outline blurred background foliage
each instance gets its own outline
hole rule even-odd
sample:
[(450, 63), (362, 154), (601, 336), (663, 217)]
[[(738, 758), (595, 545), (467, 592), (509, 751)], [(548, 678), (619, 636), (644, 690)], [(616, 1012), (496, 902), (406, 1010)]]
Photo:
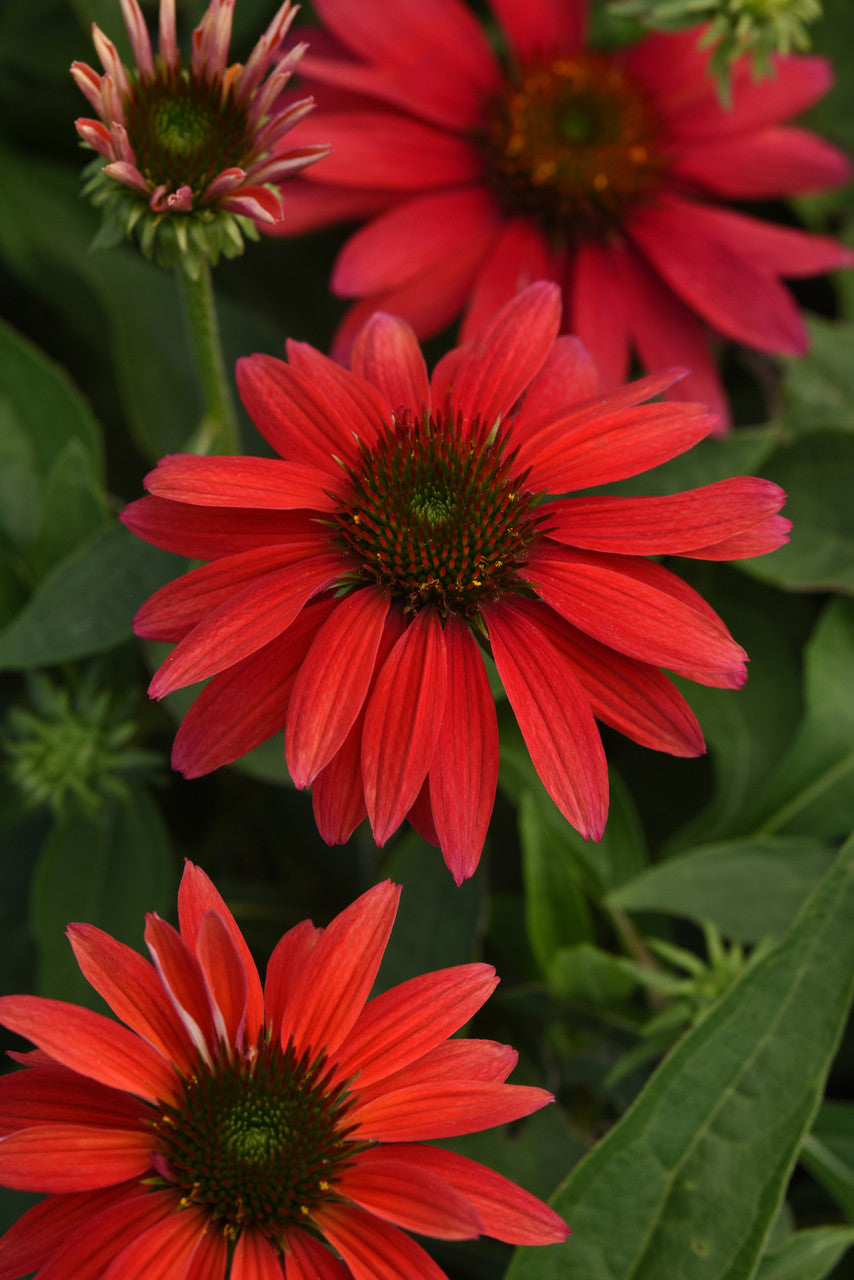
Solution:
[[(546, 1280), (568, 1274), (601, 1280), (817, 1280), (854, 1275), (854, 1036), (845, 1028), (854, 969), (850, 835), (854, 811), (854, 274), (796, 283), (814, 341), (806, 357), (781, 361), (728, 348), (722, 355), (737, 428), (623, 489), (664, 493), (740, 473), (763, 474), (788, 490), (792, 544), (754, 563), (681, 565), (751, 654), (751, 679), (741, 693), (684, 685), (708, 738), (706, 758), (672, 760), (602, 731), (613, 770), (610, 822), (601, 845), (585, 844), (558, 814), (539, 782), (505, 703), (499, 795), (485, 855), (474, 878), (457, 890), (436, 851), (408, 831), (379, 851), (363, 828), (342, 848), (327, 848), (315, 832), (310, 797), (288, 785), (280, 736), (226, 770), (186, 783), (167, 766), (181, 696), (156, 707), (144, 693), (157, 654), (132, 639), (130, 620), (142, 600), (183, 568), (181, 560), (135, 540), (115, 519), (157, 457), (184, 446), (203, 408), (173, 278), (126, 247), (91, 253), (98, 215), (79, 197), (80, 152), (72, 123), (86, 108), (67, 71), (72, 59), (91, 60), (92, 19), (123, 47), (116, 0), (4, 0), (0, 12), (0, 679), (5, 747), (0, 782), (0, 988), (97, 1003), (73, 964), (63, 932), (68, 920), (88, 920), (139, 947), (145, 910), (171, 915), (181, 860), (190, 856), (215, 878), (262, 962), (283, 930), (308, 915), (321, 924), (373, 882), (388, 875), (404, 885), (401, 913), (379, 980), (384, 987), (420, 971), (483, 957), (496, 964), (503, 982), (475, 1029), (521, 1049), (516, 1081), (547, 1085), (559, 1104), (524, 1124), (454, 1143), (547, 1198), (554, 1192), (576, 1235), (566, 1246), (518, 1252), (488, 1241), (434, 1247), (452, 1280)], [(343, 308), (326, 287), (342, 231), (292, 241), (264, 240), (215, 272), (227, 362), (255, 350), (281, 355), (286, 335), (326, 348)], [(824, 17), (810, 29), (814, 49), (834, 59), (837, 85), (805, 122), (854, 152), (854, 7), (849, 0), (824, 0)], [(854, 241), (852, 188), (760, 212)], [(243, 59), (272, 14), (271, 0), (238, 0), (233, 55)], [(0, 1192), (2, 1226), (17, 1217), (29, 1197)], [(178, 6), (185, 34), (206, 6), (196, 0)], [(267, 449), (244, 416), (245, 452)], [(427, 344), (433, 359), (453, 340), (449, 333)]]

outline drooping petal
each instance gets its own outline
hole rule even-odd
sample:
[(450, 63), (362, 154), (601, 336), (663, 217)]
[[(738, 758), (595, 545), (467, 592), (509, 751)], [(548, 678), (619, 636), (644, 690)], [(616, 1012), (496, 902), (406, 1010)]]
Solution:
[(445, 711), (429, 776), (430, 809), (444, 858), (458, 885), (472, 874), (477, 866), (494, 805), (498, 772), (498, 732), (494, 704), (482, 657), (466, 625), (454, 615), (449, 615), (444, 630), (448, 674)]
[(460, 340), (466, 343), (477, 335), (497, 312), (515, 295), (535, 282), (560, 279), (562, 253), (553, 251), (538, 227), (526, 218), (516, 217), (507, 219), (495, 235), (479, 266), (469, 294), (460, 328)]
[(120, 514), (120, 519), (133, 532), (150, 543), (183, 556), (206, 561), (287, 542), (293, 537), (304, 536), (308, 528), (305, 513), (298, 511), (285, 512), (218, 509), (195, 507), (150, 496), (131, 502)]
[(111, 1087), (127, 1091), (148, 1101), (173, 1100), (176, 1095), (177, 1078), (170, 1063), (148, 1043), (126, 1028), (97, 1013), (71, 1003), (28, 995), (0, 996), (0, 1022), (10, 1030), (29, 1039), (57, 1062)]
[(568, 1231), (563, 1219), (539, 1199), (494, 1171), (468, 1158), (432, 1145), (398, 1144), (393, 1151), (408, 1166), (433, 1172), (458, 1190), (476, 1209), (481, 1219), (483, 1233), (515, 1245), (541, 1245), (565, 1240)]
[(195, 778), (231, 762), (282, 730), (285, 724), (293, 682), (317, 631), (338, 602), (333, 597), (309, 604), (286, 631), (253, 654), (212, 679), (201, 691), (184, 716), (173, 743), (172, 766), (188, 778)]
[(435, 1047), (465, 1024), (488, 998), (499, 982), (491, 965), (471, 964), (457, 966), (411, 979), (377, 996), (368, 1003), (356, 1022), (336, 1058), (335, 1075), (343, 1080), (357, 1075), (360, 1090), (403, 1068)]
[(629, 363), (631, 328), (631, 315), (620, 279), (620, 259), (626, 254), (623, 246), (601, 245), (590, 239), (579, 246), (572, 265), (568, 321), (567, 326), (590, 352), (599, 375), (603, 391), (614, 389), (625, 380)]
[(116, 1015), (184, 1073), (190, 1070), (193, 1060), (193, 1049), (182, 1025), (165, 1003), (163, 987), (156, 970), (139, 953), (92, 925), (73, 923), (68, 926), (67, 933), (81, 972), (93, 988), (99, 993)]
[(271, 572), (238, 592), (233, 598), (214, 609), (181, 640), (154, 677), (149, 688), (150, 697), (160, 698), (184, 685), (195, 683), (219, 672), (255, 652), (284, 631), (311, 597), (333, 583), (342, 573), (342, 557), (338, 553), (315, 556), (294, 566)]
[[(466, 138), (394, 111), (352, 109), (348, 112), (328, 112), (323, 122), (323, 134), (332, 151), (324, 166), (323, 180), (337, 185), (363, 187), (367, 173), (375, 185), (385, 190), (407, 192), (458, 186), (478, 177), (481, 165), (477, 150)], [(401, 165), (400, 156), (406, 156), (406, 163)]]
[(551, 503), (548, 507), (548, 533), (559, 542), (589, 550), (632, 555), (677, 555), (733, 536), (755, 526), (776, 513), (785, 501), (785, 494), (775, 483), (753, 477), (736, 477), (715, 482), (700, 488), (660, 497), (577, 497)]
[(465, 1196), (431, 1171), (395, 1157), (396, 1148), (375, 1148), (357, 1154), (336, 1178), (336, 1191), (366, 1211), (407, 1230), (441, 1239), (470, 1239), (480, 1234), (481, 1225), (479, 1216)]
[(850, 179), (851, 163), (841, 150), (806, 130), (790, 127), (777, 127), (758, 132), (729, 138), (721, 142), (686, 148), (675, 160), (672, 172), (719, 197), (760, 200), (818, 192), (842, 185)]
[(498, 670), (537, 772), (559, 809), (586, 839), (601, 840), (608, 812), (608, 778), (604, 753), (587, 696), (565, 658), (510, 598), (482, 609)]
[(207, 1229), (198, 1234), (196, 1246), (182, 1280), (226, 1280), (226, 1271), (230, 1243), (224, 1233)]
[(285, 741), (286, 758), (291, 776), (298, 787), (306, 787), (339, 750), (362, 708), (370, 686), (390, 601), (388, 596), (372, 587), (366, 587), (345, 597), (318, 631), (295, 679), (289, 704)]
[(172, 1219), (176, 1214), (178, 1198), (173, 1190), (146, 1189), (126, 1195), (118, 1202), (89, 1217), (68, 1236), (41, 1269), (40, 1280), (102, 1280), (107, 1268), (128, 1243), (132, 1243), (153, 1225)]
[(778, 515), (774, 515), (742, 533), (713, 544), (684, 553), (689, 558), (716, 560), (732, 560), (752, 557), (767, 554), (775, 550), (788, 541), (792, 522), (785, 517)]
[(0, 1280), (11, 1280), (39, 1269), (55, 1251), (58, 1243), (72, 1234), (80, 1227), (87, 1229), (89, 1224), (102, 1210), (119, 1203), (129, 1194), (137, 1191), (136, 1181), (97, 1191), (49, 1195), (25, 1211), (0, 1238)]
[(244, 457), (202, 457), (194, 455), (168, 455), (145, 477), (144, 484), (149, 493), (165, 499), (197, 505), (255, 509), (266, 508), (281, 510), (300, 508), (328, 511), (336, 506), (344, 478), (309, 464), (266, 458)]
[(447, 1280), (446, 1275), (419, 1245), (396, 1227), (352, 1205), (328, 1203), (321, 1206), (312, 1215), (320, 1230), (342, 1257), (354, 1280), (430, 1280)]
[(354, 1125), (354, 1136), (360, 1140), (384, 1142), (427, 1141), (478, 1131), (521, 1118), (554, 1100), (552, 1095), (540, 1088), (487, 1082), (458, 1080), (438, 1083), (417, 1084), (385, 1094), (354, 1108), (348, 1115), (348, 1121)]
[(459, 1080), (476, 1080), (495, 1083), (504, 1083), (517, 1065), (518, 1055), (512, 1047), (491, 1041), (453, 1038), (437, 1046), (415, 1061), (385, 1077), (373, 1085), (361, 1087), (357, 1080), (355, 1087), (361, 1100), (365, 1102), (413, 1085)]
[(15, 1190), (65, 1193), (107, 1187), (142, 1175), (151, 1169), (152, 1134), (145, 1128), (121, 1129), (57, 1123), (38, 1125), (8, 1134), (0, 1142), (0, 1177), (4, 1186)]
[(282, 1027), (282, 1039), (291, 1041), (298, 1057), (310, 1046), (315, 1053), (333, 1054), (347, 1035), (364, 1007), (385, 949), (397, 909), (399, 889), (387, 881), (369, 890), (342, 912), (326, 927), (295, 977)]
[(298, 1230), (286, 1231), (286, 1243), (285, 1268), (286, 1280), (352, 1280), (352, 1276), (343, 1263), (327, 1249), (306, 1232)]
[(190, 1205), (155, 1223), (127, 1244), (113, 1259), (103, 1272), (103, 1280), (172, 1280), (177, 1276), (183, 1276), (197, 1247), (200, 1236), (208, 1229), (208, 1215), (204, 1209)]
[(432, 761), (441, 725), (446, 697), (446, 658), (443, 631), (434, 609), (426, 608), (419, 611), (385, 661), (366, 708), (362, 742), (361, 762), (365, 799), (375, 840), (381, 846), (401, 822), (414, 801)]

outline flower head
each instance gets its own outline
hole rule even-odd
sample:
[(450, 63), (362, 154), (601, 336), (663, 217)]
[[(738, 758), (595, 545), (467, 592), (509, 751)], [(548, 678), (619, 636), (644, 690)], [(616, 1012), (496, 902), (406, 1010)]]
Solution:
[(645, 745), (680, 755), (699, 754), (704, 743), (693, 715), (660, 666), (705, 684), (736, 688), (745, 680), (744, 653), (703, 599), (650, 554), (726, 559), (763, 554), (784, 542), (789, 522), (776, 514), (785, 497), (776, 484), (742, 477), (664, 498), (554, 497), (634, 475), (688, 449), (712, 430), (717, 419), (698, 404), (641, 404), (681, 375), (675, 370), (600, 396), (591, 360), (575, 338), (559, 337), (560, 295), (555, 284), (537, 283), (513, 298), (472, 342), (445, 355), (429, 378), (416, 338), (406, 322), (379, 313), (355, 340), (349, 372), (304, 343), (288, 343), (289, 364), (260, 354), (238, 364), (238, 383), (247, 409), (280, 458), (166, 457), (145, 480), (151, 496), (130, 504), (122, 518), (133, 531), (159, 546), (210, 562), (162, 588), (138, 611), (137, 634), (177, 644), (149, 687), (153, 697), (213, 676), (178, 729), (173, 766), (194, 777), (233, 760), (284, 727), (287, 763), (297, 786), (311, 785), (318, 827), (327, 842), (346, 840), (366, 813), (379, 844), (406, 818), (439, 845), (458, 882), (476, 867), (495, 797), (498, 752), (496, 715), (483, 654), (493, 659), (540, 776), (559, 808), (585, 837), (601, 838), (607, 814), (607, 769), (594, 715)]
[(10, 1280), (35, 1270), (56, 1280), (144, 1275), (158, 1259), (157, 1274), (259, 1280), (443, 1280), (443, 1272), (404, 1230), (455, 1240), (485, 1234), (516, 1244), (559, 1242), (568, 1233), (561, 1218), (535, 1197), (473, 1161), (421, 1141), (481, 1130), (532, 1113), (552, 1099), (543, 1089), (505, 1084), (518, 1056), (511, 1048), (490, 1041), (450, 1038), (486, 1000), (498, 982), (490, 965), (469, 964), (417, 977), (368, 1001), (395, 915), (399, 891), (388, 882), (374, 887), (321, 930), (306, 920), (285, 934), (270, 957), (264, 987), (234, 918), (204, 872), (187, 863), (178, 897), (179, 931), (152, 914), (145, 935), (153, 964), (91, 925), (71, 924), (68, 933), (83, 974), (125, 1025), (77, 1006), (29, 995), (0, 998), (0, 1022), (35, 1043), (37, 1052), (19, 1056), (27, 1069), (2, 1078), (0, 1100), (0, 1184), (49, 1193), (0, 1240), (0, 1272)]
[(81, 139), (102, 157), (91, 165), (87, 190), (106, 213), (102, 242), (113, 243), (135, 229), (143, 249), (168, 266), (180, 259), (191, 266), (242, 252), (244, 235), (257, 236), (255, 222), (275, 223), (283, 214), (279, 183), (329, 151), (324, 144), (287, 148), (282, 137), (313, 107), (310, 97), (284, 106), (277, 101), (307, 46), (299, 45), (284, 53), (283, 46), (297, 9), (286, 0), (244, 64), (226, 65), (235, 0), (213, 0), (193, 34), (191, 62), (183, 67), (176, 37), (175, 0), (160, 0), (159, 52), (154, 56), (139, 0), (120, 0), (134, 58), (134, 69), (125, 68), (113, 43), (93, 23), (93, 40), (105, 71), (102, 75), (80, 61), (72, 65), (72, 76), (100, 117), (75, 122)]
[(331, 37), (305, 60), (304, 70), (318, 96), (318, 112), (298, 130), (308, 141), (321, 136), (334, 146), (331, 159), (296, 182), (288, 223), (272, 231), (285, 236), (344, 219), (367, 220), (343, 245), (331, 278), (335, 293), (356, 300), (336, 338), (336, 354), (344, 356), (365, 319), (378, 308), (403, 316), (422, 337), (436, 333), (463, 311), (461, 338), (468, 340), (504, 301), (534, 279), (558, 282), (565, 300), (564, 325), (590, 349), (608, 391), (625, 379), (632, 350), (650, 372), (680, 364), (692, 372), (667, 394), (702, 401), (724, 416), (728, 408), (711, 347), (716, 335), (765, 352), (799, 354), (808, 341), (798, 308), (780, 278), (812, 275), (854, 261), (850, 251), (834, 241), (729, 209), (728, 200), (764, 200), (825, 190), (848, 181), (851, 164), (839, 149), (785, 121), (820, 98), (831, 84), (831, 65), (821, 57), (772, 57), (773, 76), (757, 82), (746, 57), (732, 65), (732, 110), (722, 108), (705, 53), (696, 46), (701, 29), (651, 36), (612, 52), (587, 47), (587, 0), (489, 0), (502, 39), (500, 55), (462, 0), (425, 0), (420, 6), (365, 0), (357, 10), (343, 0), (318, 0), (316, 8)]

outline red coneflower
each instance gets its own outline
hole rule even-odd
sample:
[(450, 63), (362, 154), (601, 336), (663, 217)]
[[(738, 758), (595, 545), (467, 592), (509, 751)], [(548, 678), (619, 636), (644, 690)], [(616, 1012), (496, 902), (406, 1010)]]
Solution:
[(175, 0), (160, 0), (159, 52), (154, 56), (145, 20), (137, 0), (120, 0), (135, 63), (131, 71), (124, 66), (113, 43), (93, 23), (93, 40), (105, 71), (102, 75), (80, 61), (71, 65), (74, 80), (100, 116), (75, 122), (79, 134), (107, 163), (96, 162), (89, 188), (95, 202), (106, 207), (116, 235), (136, 229), (143, 248), (172, 265), (176, 254), (200, 253), (214, 259), (220, 251), (231, 257), (242, 248), (242, 235), (254, 232), (254, 221), (273, 223), (283, 215), (279, 183), (329, 151), (324, 144), (285, 149), (280, 140), (313, 107), (310, 97), (283, 107), (276, 102), (307, 46), (299, 45), (286, 52), (282, 49), (297, 9), (286, 0), (244, 64), (227, 64), (234, 0), (213, 0), (193, 33), (190, 66), (183, 67), (176, 37)]
[(640, 403), (666, 388), (680, 372), (645, 379), (602, 398), (591, 361), (575, 338), (557, 338), (561, 299), (555, 284), (537, 283), (513, 298), (474, 341), (445, 355), (429, 378), (416, 338), (404, 321), (377, 313), (355, 341), (349, 372), (305, 343), (288, 343), (289, 364), (261, 354), (239, 362), (238, 381), (246, 408), (280, 458), (167, 456), (144, 481), (151, 495), (127, 507), (122, 519), (136, 534), (166, 549), (210, 562), (160, 589), (139, 611), (134, 626), (140, 636), (178, 643), (150, 684), (153, 697), (213, 677), (182, 720), (172, 764), (192, 778), (230, 762), (284, 727), (288, 767), (297, 786), (312, 786), (317, 825), (327, 842), (346, 840), (366, 812), (380, 844), (407, 818), (440, 847), (458, 882), (476, 867), (495, 797), (498, 751), (496, 714), (482, 653), (491, 654), (542, 781), (563, 813), (584, 836), (600, 839), (607, 815), (607, 769), (594, 715), (645, 745), (684, 756), (704, 750), (695, 717), (660, 667), (709, 685), (737, 687), (745, 680), (744, 652), (701, 597), (649, 554), (729, 559), (763, 554), (785, 542), (789, 522), (776, 514), (785, 498), (776, 484), (742, 477), (664, 498), (554, 497), (637, 474), (682, 452), (707, 435), (717, 420), (699, 404)]
[(399, 890), (388, 882), (374, 887), (321, 930), (306, 920), (285, 934), (270, 957), (264, 987), (233, 917), (205, 873), (187, 863), (178, 898), (180, 933), (154, 914), (147, 918), (146, 941), (154, 964), (93, 926), (72, 923), (68, 933), (83, 974), (125, 1025), (75, 1005), (33, 996), (0, 998), (0, 1022), (38, 1045), (34, 1053), (17, 1055), (28, 1069), (3, 1077), (0, 1092), (0, 1184), (49, 1193), (0, 1240), (0, 1277), (9, 1280), (35, 1270), (38, 1280), (224, 1280), (428, 1280), (445, 1280), (443, 1272), (404, 1230), (454, 1240), (486, 1234), (515, 1244), (561, 1242), (568, 1232), (561, 1218), (532, 1195), (474, 1161), (420, 1142), (484, 1129), (534, 1112), (552, 1099), (543, 1089), (505, 1084), (518, 1056), (511, 1048), (489, 1041), (450, 1038), (486, 1000), (498, 982), (490, 965), (469, 964), (417, 977), (368, 1001), (396, 912)]
[(729, 200), (762, 200), (825, 190), (847, 182), (851, 165), (841, 151), (802, 129), (782, 124), (820, 98), (832, 84), (831, 64), (819, 57), (774, 57), (772, 77), (756, 79), (746, 56), (732, 67), (732, 109), (721, 107), (706, 53), (696, 47), (700, 30), (650, 35), (631, 46), (608, 52), (587, 47), (587, 0), (489, 0), (500, 34), (500, 57), (473, 13), (457, 0), (365, 0), (355, 8), (345, 0), (317, 0), (315, 8), (333, 37), (302, 66), (318, 97), (318, 112), (298, 130), (301, 137), (331, 142), (332, 157), (297, 183), (287, 223), (272, 231), (286, 236), (345, 219), (369, 220), (344, 244), (331, 279), (336, 294), (357, 300), (338, 335), (336, 351), (342, 356), (368, 315), (379, 308), (407, 318), (421, 337), (435, 333), (463, 311), (462, 339), (470, 338), (509, 296), (535, 279), (553, 279), (564, 291), (564, 325), (591, 351), (607, 390), (624, 381), (632, 348), (649, 371), (680, 364), (692, 372), (668, 394), (704, 402), (724, 415), (727, 405), (710, 347), (716, 334), (765, 352), (797, 354), (807, 345), (797, 305), (779, 278), (814, 275), (853, 261), (852, 253), (837, 242), (729, 209)]

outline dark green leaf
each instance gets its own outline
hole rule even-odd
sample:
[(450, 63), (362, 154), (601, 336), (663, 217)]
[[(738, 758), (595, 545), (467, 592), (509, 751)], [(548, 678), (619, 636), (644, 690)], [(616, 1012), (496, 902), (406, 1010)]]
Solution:
[(792, 1234), (780, 1248), (763, 1256), (755, 1280), (823, 1280), (828, 1277), (842, 1257), (854, 1242), (854, 1228), (835, 1226), (827, 1226), (803, 1230)]
[(171, 913), (175, 891), (175, 867), (169, 834), (159, 810), (147, 791), (139, 788), (124, 799), (108, 799), (91, 815), (77, 810), (58, 822), (43, 845), (32, 888), (31, 922), (39, 953), (39, 990), (43, 995), (96, 1005), (98, 1001), (77, 968), (64, 931), (71, 920), (95, 924), (123, 942), (141, 949), (145, 912)]
[(824, 1102), (817, 1115), (811, 1132), (804, 1141), (800, 1161), (824, 1187), (842, 1208), (849, 1222), (854, 1223), (854, 1107), (850, 1103)]
[(854, 981), (854, 876), (852, 839), (810, 899), (791, 933), (744, 974), (677, 1045), (625, 1116), (577, 1167), (553, 1202), (575, 1232), (565, 1245), (519, 1252), (508, 1273), (508, 1280), (561, 1280), (571, 1274), (589, 1280), (660, 1280), (703, 1276), (705, 1280), (749, 1280), (753, 1276), (805, 1131), (812, 1121), (847, 1013)]
[(527, 932), (532, 950), (543, 972), (547, 972), (556, 951), (593, 939), (592, 919), (575, 860), (567, 847), (565, 833), (567, 825), (563, 819), (558, 824), (549, 818), (555, 806), (545, 807), (541, 797), (530, 791), (522, 794), (519, 809), (519, 826), (525, 894)]
[(806, 837), (749, 837), (705, 846), (665, 860), (612, 892), (606, 900), (610, 906), (629, 911), (660, 911), (714, 923), (725, 936), (754, 943), (767, 935), (779, 936), (790, 927), (806, 899), (833, 862), (834, 850), (824, 842)]
[(854, 362), (851, 357), (854, 346), (854, 324), (830, 321), (812, 316), (808, 322), (811, 344), (806, 354), (785, 361), (784, 391), (786, 398), (784, 421), (787, 431), (799, 435), (832, 428), (844, 431), (854, 431)]

